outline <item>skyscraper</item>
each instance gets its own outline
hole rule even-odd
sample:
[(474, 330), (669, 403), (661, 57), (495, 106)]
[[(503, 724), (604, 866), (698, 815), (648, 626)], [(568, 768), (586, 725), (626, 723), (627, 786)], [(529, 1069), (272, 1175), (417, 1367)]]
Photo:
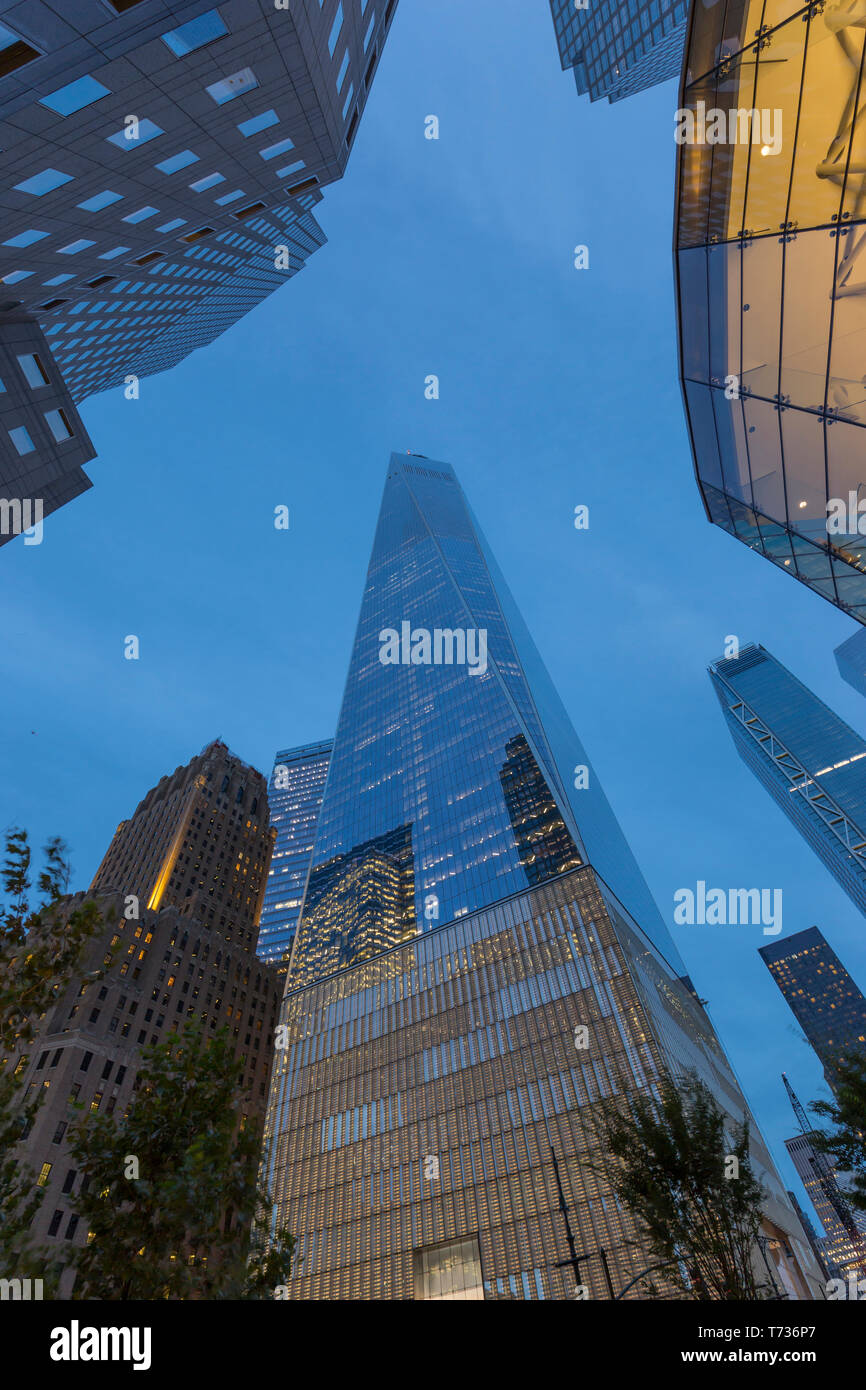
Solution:
[[(276, 968), (255, 958), (256, 935), (271, 841), (265, 781), (261, 775), (215, 740), (188, 764), (165, 777), (142, 800), (130, 819), (121, 823), (88, 891), (61, 899), (53, 910), (68, 917), (87, 900), (95, 900), (105, 925), (86, 945), (78, 974), (66, 982), (25, 1051), (0, 1061), (16, 1071), (26, 1100), (42, 1099), (34, 1121), (17, 1154), (35, 1173), (45, 1195), (31, 1227), (32, 1236), (55, 1250), (58, 1262), (65, 1267), (71, 1247), (84, 1244), (87, 1234), (74, 1209), (84, 1176), (72, 1166), (67, 1132), (82, 1116), (73, 1106), (87, 1106), (87, 1114), (122, 1115), (133, 1098), (144, 1047), (160, 1043), (194, 1019), (213, 1030), (225, 1025), (235, 1038), (235, 1055), (243, 1065), (240, 1094), (244, 1115), (262, 1121), (281, 984)], [(61, 1276), (60, 1297), (68, 1297), (74, 1280), (68, 1267)]]
[[(783, 1142), (814, 1207), (824, 1231), (824, 1238), (819, 1241), (823, 1260), (831, 1267), (831, 1273), (854, 1271), (862, 1275), (861, 1263), (862, 1255), (854, 1241), (854, 1233), (847, 1231), (822, 1184), (816, 1164), (816, 1157), (809, 1135), (799, 1134)], [(860, 1214), (854, 1214), (855, 1224), (866, 1231), (866, 1222)], [(831, 1172), (835, 1173), (835, 1161), (828, 1155), (827, 1164)]]
[(866, 632), (859, 628), (855, 633), (836, 648), (834, 652), (839, 675), (861, 695), (866, 696)]
[(173, 366), (195, 348), (208, 343), (301, 269), (325, 238), (312, 213), (324, 186), (342, 177), (397, 0), (303, 0), (280, 8), (268, 0), (164, 0), (80, 0), (68, 18), (46, 0), (20, 5), (1, 0), (0, 18), (0, 165), (6, 185), (0, 267), (0, 352), (9, 362), (0, 386), (0, 492), (7, 500), (40, 499), (44, 515), (91, 485), (81, 466), (95, 454), (74, 405), (111, 386), (137, 390), (137, 379)]
[(562, 67), (573, 69), (578, 93), (589, 95), (592, 102), (605, 97), (614, 102), (653, 85), (679, 76), (685, 39), (688, 7), (687, 0), (597, 0), (591, 4), (578, 5), (575, 0), (550, 0), (551, 9)]
[(828, 1085), (835, 1091), (837, 1083), (836, 1066), (840, 1057), (852, 1051), (866, 1051), (866, 999), (818, 928), (814, 926), (759, 948), (759, 952), (795, 1016), (809, 1043), (820, 1059)]
[(708, 670), (738, 753), (862, 912), (866, 913), (866, 742), (761, 646), (749, 644), (736, 657), (717, 659)]
[[(611, 1297), (652, 1261), (598, 1166), (597, 1102), (623, 1090), (651, 1086), (664, 1069), (696, 1068), (732, 1115), (747, 1109), (739, 1088), (619, 827), (449, 466), (418, 455), (391, 456), (281, 1016), (284, 1047), (277, 1053), (268, 1121), (266, 1179), (276, 1201), (275, 1220), (288, 1225), (300, 1242), (291, 1291), (300, 1298), (558, 1298), (574, 1296), (575, 1277), (556, 1265), (568, 1255), (556, 1192), (555, 1156), (585, 1259), (580, 1278), (594, 1297)], [(812, 1259), (758, 1132), (754, 1133), (755, 1162), (769, 1193), (765, 1229), (776, 1233), (778, 1256), (804, 1294)]]
[(860, 509), (864, 486), (866, 303), (862, 262), (866, 213), (866, 122), (858, 96), (866, 33), (857, 5), (703, 1), (692, 5), (682, 90), (676, 234), (681, 378), (698, 484), (708, 519), (861, 622), (866, 622), (866, 554)]
[(271, 820), (276, 836), (264, 898), (259, 937), (259, 956), (274, 961), (287, 959), (293, 941), (302, 901), (333, 742), (325, 741), (277, 752), (268, 790)]

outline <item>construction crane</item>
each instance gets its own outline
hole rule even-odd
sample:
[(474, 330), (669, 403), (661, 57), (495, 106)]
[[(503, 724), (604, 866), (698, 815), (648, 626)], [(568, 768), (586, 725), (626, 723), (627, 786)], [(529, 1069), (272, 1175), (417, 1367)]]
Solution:
[[(863, 1235), (850, 1206), (836, 1179), (833, 1169), (822, 1152), (810, 1145), (810, 1161), (817, 1180), (824, 1194), (831, 1205), (844, 1229), (850, 1238), (862, 1270), (866, 1275), (866, 1247)], [(784, 1071), (782, 1078), (802, 1134), (811, 1141), (815, 1128), (809, 1125), (805, 1109), (793, 1089)]]

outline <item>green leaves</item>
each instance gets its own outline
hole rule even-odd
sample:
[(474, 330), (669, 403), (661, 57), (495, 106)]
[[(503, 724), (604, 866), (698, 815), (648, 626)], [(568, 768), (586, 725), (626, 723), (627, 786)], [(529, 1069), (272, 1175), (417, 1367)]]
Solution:
[(853, 1182), (846, 1192), (850, 1206), (866, 1212), (866, 1055), (862, 1052), (850, 1052), (836, 1065), (836, 1096), (833, 1102), (819, 1101), (810, 1106), (813, 1112), (829, 1120), (835, 1128), (829, 1133), (815, 1132), (812, 1141), (815, 1147), (835, 1158), (840, 1169), (853, 1173)]
[[(275, 1287), (288, 1278), (293, 1243), (283, 1231), (267, 1255), (256, 1253), (247, 1269), (251, 1227), (260, 1241), (266, 1198), (256, 1184), (261, 1141), (258, 1126), (243, 1121), (241, 1089), (243, 1067), (235, 1060), (233, 1042), (227, 1028), (212, 1034), (197, 1020), (159, 1045), (145, 1050), (137, 1088), (126, 1116), (118, 1119), (88, 1115), (72, 1134), (71, 1152), (91, 1181), (75, 1205), (93, 1239), (76, 1253), (76, 1297), (109, 1299), (271, 1298)], [(138, 1179), (126, 1178), (131, 1155), (137, 1159)]]
[(694, 1072), (677, 1079), (663, 1078), (656, 1094), (630, 1094), (623, 1109), (610, 1101), (604, 1111), (602, 1146), (619, 1161), (605, 1172), (617, 1196), (636, 1216), (658, 1260), (675, 1261), (668, 1276), (691, 1296), (701, 1299), (758, 1299), (770, 1291), (758, 1287), (752, 1267), (764, 1193), (751, 1168), (748, 1121), (727, 1132), (728, 1119), (709, 1089)]

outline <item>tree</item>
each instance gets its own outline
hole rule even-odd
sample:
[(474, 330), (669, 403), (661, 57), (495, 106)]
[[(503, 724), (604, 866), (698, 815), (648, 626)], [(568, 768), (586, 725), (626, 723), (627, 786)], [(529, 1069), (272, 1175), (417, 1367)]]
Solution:
[(866, 1211), (866, 1052), (851, 1052), (842, 1058), (836, 1066), (836, 1094), (833, 1102), (819, 1101), (809, 1106), (813, 1112), (830, 1121), (835, 1128), (830, 1133), (814, 1131), (811, 1141), (814, 1147), (836, 1159), (839, 1169), (852, 1174), (851, 1185), (845, 1188), (847, 1199), (851, 1206), (861, 1211)]
[[(198, 1019), (156, 1046), (146, 1048), (128, 1112), (120, 1118), (88, 1114), (72, 1133), (70, 1152), (87, 1178), (75, 1205), (87, 1227), (89, 1242), (72, 1254), (78, 1274), (75, 1297), (109, 1299), (273, 1298), (275, 1287), (287, 1281), (294, 1243), (286, 1231), (278, 1231), (267, 1253), (263, 1248), (265, 1196), (258, 1187), (257, 1174), (260, 1151), (260, 1128), (242, 1117), (240, 1091), (243, 1066), (234, 1056), (232, 1039), (226, 1027), (211, 1035)], [(251, 1230), (258, 1240), (251, 1260), (247, 1260)]]
[(602, 1145), (619, 1162), (603, 1170), (615, 1193), (637, 1219), (657, 1263), (670, 1262), (669, 1278), (690, 1296), (703, 1300), (751, 1300), (765, 1296), (755, 1279), (752, 1262), (762, 1218), (761, 1205), (764, 1194), (751, 1166), (748, 1119), (727, 1135), (728, 1118), (707, 1086), (691, 1071), (677, 1081), (665, 1076), (659, 1083), (657, 1096), (645, 1093), (627, 1095), (624, 1106), (609, 1102), (604, 1107)]
[(20, 1160), (15, 1150), (32, 1126), (42, 1094), (28, 1101), (22, 1095), (18, 1075), (27, 1063), (25, 1049), (34, 1038), (39, 1021), (78, 966), (88, 941), (103, 922), (95, 902), (78, 906), (71, 912), (65, 912), (60, 901), (68, 886), (70, 872), (65, 843), (55, 836), (44, 847), (45, 863), (36, 882), (42, 901), (38, 907), (31, 907), (31, 852), (26, 831), (14, 827), (5, 834), (5, 857), (0, 876), (8, 901), (0, 907), (0, 1054), (4, 1054), (0, 1074), (0, 1271), (4, 1277), (48, 1272), (48, 1256), (31, 1244), (28, 1232), (43, 1195), (30, 1168)]
[(0, 909), (0, 1050), (17, 1053), (32, 1040), (39, 1020), (77, 969), (87, 944), (104, 923), (96, 902), (88, 901), (64, 912), (61, 900), (67, 889), (70, 874), (66, 844), (58, 837), (51, 838), (44, 847), (45, 863), (36, 884), (43, 900), (39, 907), (30, 909), (31, 853), (26, 830), (14, 828), (6, 833), (5, 858), (0, 877), (10, 902)]

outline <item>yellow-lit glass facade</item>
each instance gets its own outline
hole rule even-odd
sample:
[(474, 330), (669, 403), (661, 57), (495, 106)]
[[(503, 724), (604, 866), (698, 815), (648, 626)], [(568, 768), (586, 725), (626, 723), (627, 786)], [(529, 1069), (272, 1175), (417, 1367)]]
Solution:
[[(842, 609), (866, 623), (866, 545), (849, 513), (866, 494), (866, 202), (866, 122), (863, 65), (866, 12), (860, 3), (797, 4), (789, 0), (702, 0), (692, 6), (681, 101), (694, 123), (683, 128), (678, 171), (677, 264), (682, 380), (699, 484), (710, 519)], [(844, 502), (847, 516), (839, 522), (833, 499)]]
[[(269, 1114), (267, 1179), (280, 1217), (299, 1240), (290, 1293), (300, 1299), (406, 1299), (443, 1296), (419, 1286), (419, 1270), (438, 1268), (434, 1251), (444, 1243), (477, 1240), (485, 1298), (560, 1299), (574, 1296), (574, 1275), (557, 1264), (569, 1255), (550, 1153), (555, 1150), (578, 1249), (589, 1254), (580, 1273), (589, 1297), (609, 1298), (599, 1249), (604, 1249), (616, 1292), (653, 1261), (606, 1181), (596, 1136), (599, 1101), (617, 1092), (652, 1086), (662, 1070), (695, 1066), (736, 1119), (748, 1108), (701, 1005), (587, 867), (582, 867), (286, 996), (287, 1049), (277, 1053)], [(753, 1130), (754, 1164), (769, 1193), (767, 1214), (783, 1231), (796, 1229), (761, 1137)], [(586, 1027), (586, 1048), (576, 1047), (575, 1028)], [(673, 1290), (657, 1275), (662, 1296)], [(638, 1285), (626, 1297), (646, 1297)]]

